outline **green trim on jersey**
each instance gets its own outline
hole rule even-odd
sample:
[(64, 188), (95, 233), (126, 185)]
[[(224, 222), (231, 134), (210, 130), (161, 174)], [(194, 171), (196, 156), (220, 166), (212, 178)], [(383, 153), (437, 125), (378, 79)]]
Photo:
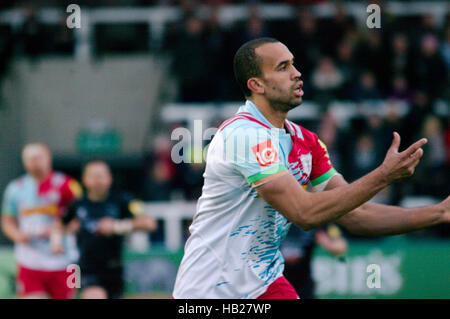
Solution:
[(310, 181), (312, 186), (315, 186), (327, 180), (336, 174), (337, 174), (337, 171), (333, 168), (330, 169), (330, 170), (318, 177)]
[(266, 177), (282, 171), (286, 170), (286, 168), (285, 166), (281, 164), (282, 165), (275, 166), (261, 172), (259, 172), (253, 175), (248, 177), (248, 181), (251, 185), (252, 184)]

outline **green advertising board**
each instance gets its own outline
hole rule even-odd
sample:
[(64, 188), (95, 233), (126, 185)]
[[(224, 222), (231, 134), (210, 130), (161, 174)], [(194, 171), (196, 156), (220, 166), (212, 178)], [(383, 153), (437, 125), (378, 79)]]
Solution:
[[(389, 239), (383, 242), (369, 243), (350, 242), (349, 251), (344, 263), (340, 262), (322, 250), (317, 249), (313, 262), (313, 277), (316, 284), (316, 294), (322, 298), (450, 298), (450, 241), (437, 241), (403, 240)], [(374, 277), (379, 274), (379, 285), (374, 285)]]
[(122, 145), (122, 141), (121, 137), (119, 133), (112, 129), (104, 132), (91, 132), (87, 130), (83, 130), (79, 132), (76, 142), (78, 150), (80, 154), (86, 154), (90, 155), (95, 154), (99, 155), (110, 154), (114, 154), (120, 152)]

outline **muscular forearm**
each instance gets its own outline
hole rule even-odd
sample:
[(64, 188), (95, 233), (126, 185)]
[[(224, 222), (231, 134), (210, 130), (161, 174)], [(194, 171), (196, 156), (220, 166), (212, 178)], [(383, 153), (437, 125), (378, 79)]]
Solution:
[(409, 209), (393, 206), (371, 203), (367, 203), (340, 218), (338, 222), (349, 231), (357, 235), (372, 236), (378, 236), (395, 235), (409, 232), (435, 225), (441, 222), (445, 210), (438, 205)]
[(304, 214), (307, 219), (310, 226), (314, 228), (337, 219), (358, 207), (369, 200), (382, 189), (388, 185), (379, 169), (377, 169), (352, 183), (342, 187), (328, 191), (310, 194), (309, 208), (303, 210), (300, 214)]
[(254, 185), (267, 203), (305, 230), (311, 229), (335, 220), (350, 212), (369, 200), (382, 189), (390, 184), (411, 176), (423, 153), (420, 147), (426, 143), (425, 139), (420, 140), (401, 153), (397, 152), (400, 144), (400, 136), (394, 132), (394, 140), (382, 164), (376, 169), (353, 183), (348, 184), (342, 179), (340, 183), (333, 183), (338, 185), (346, 184), (344, 186), (335, 188), (330, 186), (326, 191), (318, 193), (307, 193), (299, 186), (295, 178), (290, 174), (283, 172), (276, 173), (260, 180), (258, 184)]

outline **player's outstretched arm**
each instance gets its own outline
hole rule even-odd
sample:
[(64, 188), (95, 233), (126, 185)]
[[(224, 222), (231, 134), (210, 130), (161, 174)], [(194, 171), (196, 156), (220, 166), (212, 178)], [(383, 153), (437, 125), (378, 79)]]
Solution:
[(382, 189), (389, 185), (412, 175), (423, 153), (422, 146), (426, 143), (426, 139), (421, 139), (402, 152), (398, 152), (401, 137), (395, 132), (393, 142), (389, 149), (382, 165), (363, 177), (350, 184), (338, 188), (317, 193), (310, 193), (304, 190), (293, 176), (286, 171), (280, 172), (260, 180), (255, 186), (259, 194), (274, 208), (305, 230), (312, 229), (337, 219), (360, 206), (371, 198)]
[[(430, 206), (410, 209), (403, 208), (395, 206), (372, 203), (366, 203), (337, 220), (337, 222), (353, 234), (367, 236), (380, 236), (395, 235), (410, 232), (441, 223), (450, 222), (450, 196), (439, 204)], [(335, 175), (329, 182), (326, 189), (333, 189), (344, 186), (348, 184), (341, 175)]]

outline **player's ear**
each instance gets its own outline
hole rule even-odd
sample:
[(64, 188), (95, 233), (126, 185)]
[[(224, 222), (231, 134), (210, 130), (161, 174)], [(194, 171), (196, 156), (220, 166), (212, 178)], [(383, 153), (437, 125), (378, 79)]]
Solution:
[(248, 78), (247, 84), (248, 88), (253, 92), (257, 93), (258, 94), (263, 94), (264, 92), (264, 87), (261, 82), (260, 79), (253, 77), (249, 79)]

